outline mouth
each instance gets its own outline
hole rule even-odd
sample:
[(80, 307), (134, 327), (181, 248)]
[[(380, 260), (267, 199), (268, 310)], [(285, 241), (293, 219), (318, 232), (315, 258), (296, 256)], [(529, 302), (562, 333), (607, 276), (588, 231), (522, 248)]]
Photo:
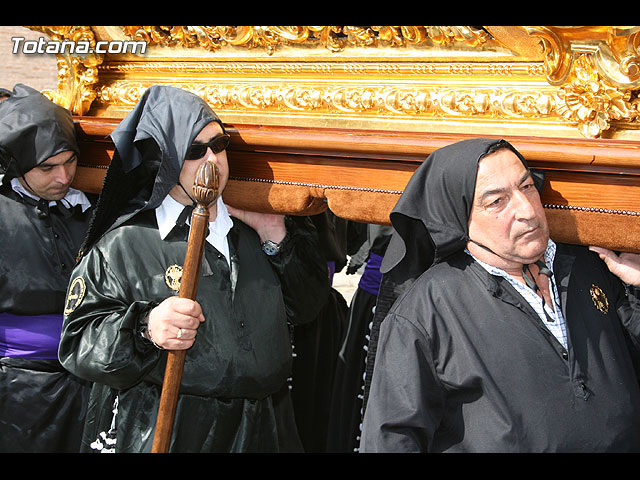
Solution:
[(60, 199), (55, 197), (59, 197), (61, 198), (65, 196), (69, 188), (67, 185), (66, 187), (62, 187), (50, 188), (47, 192), (50, 197), (54, 197), (53, 199)]
[(518, 239), (529, 236), (536, 235), (541, 231), (540, 227), (536, 226), (529, 229), (517, 235), (516, 238)]

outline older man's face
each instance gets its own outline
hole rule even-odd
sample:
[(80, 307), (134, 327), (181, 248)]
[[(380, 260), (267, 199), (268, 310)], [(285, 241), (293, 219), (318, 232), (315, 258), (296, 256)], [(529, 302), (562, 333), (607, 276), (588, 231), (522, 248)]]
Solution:
[(482, 159), (479, 163), (473, 205), (469, 221), (469, 235), (471, 239), (490, 248), (497, 256), (470, 243), (469, 247), (473, 254), (489, 264), (505, 269), (518, 268), (523, 264), (533, 263), (543, 255), (547, 245), (549, 234), (546, 218), (539, 194), (529, 173), (515, 153), (507, 149), (502, 149)]

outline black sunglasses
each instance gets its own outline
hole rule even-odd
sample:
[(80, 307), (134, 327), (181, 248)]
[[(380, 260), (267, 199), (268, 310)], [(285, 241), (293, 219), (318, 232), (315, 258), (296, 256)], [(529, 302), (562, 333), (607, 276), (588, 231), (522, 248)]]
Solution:
[(187, 152), (185, 158), (187, 160), (196, 160), (202, 158), (206, 154), (207, 148), (210, 148), (214, 154), (218, 154), (226, 149), (230, 142), (230, 136), (227, 134), (222, 134), (215, 137), (206, 143), (192, 143)]

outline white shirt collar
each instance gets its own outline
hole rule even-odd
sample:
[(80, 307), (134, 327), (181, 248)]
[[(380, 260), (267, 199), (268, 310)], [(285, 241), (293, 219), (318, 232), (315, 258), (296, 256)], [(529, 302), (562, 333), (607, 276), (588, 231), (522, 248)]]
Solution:
[[(84, 192), (70, 187), (62, 201), (70, 207), (81, 205), (83, 213), (91, 206), (91, 204)], [(27, 196), (35, 200), (39, 200), (41, 199), (28, 191), (26, 189), (16, 176), (10, 180), (10, 182), (13, 190), (22, 195)], [(49, 206), (55, 205), (56, 201), (50, 201)]]
[[(216, 248), (219, 252), (223, 254), (229, 264), (229, 248), (226, 236), (234, 224), (221, 197), (217, 198), (217, 215), (215, 221), (209, 223), (209, 232), (206, 241)], [(157, 207), (155, 212), (160, 235), (163, 240), (176, 225), (176, 221), (185, 206), (176, 201), (171, 195), (167, 195), (160, 206)], [(186, 222), (189, 224), (191, 219), (189, 217)]]

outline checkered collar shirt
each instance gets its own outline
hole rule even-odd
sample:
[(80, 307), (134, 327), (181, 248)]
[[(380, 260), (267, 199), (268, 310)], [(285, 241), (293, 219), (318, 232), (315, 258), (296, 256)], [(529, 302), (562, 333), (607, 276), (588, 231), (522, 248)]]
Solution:
[[(477, 259), (468, 250), (464, 250), (470, 255), (491, 275), (503, 277), (517, 290), (527, 302), (536, 312), (545, 326), (558, 340), (567, 350), (567, 344), (566, 323), (561, 311), (559, 295), (554, 279), (554, 275), (548, 280), (550, 289), (553, 295), (555, 307), (553, 309), (547, 304), (543, 305), (542, 299), (531, 289), (511, 275), (499, 268), (490, 265)], [(552, 269), (556, 251), (556, 245), (550, 238), (544, 254), (544, 261), (548, 268)], [(545, 309), (549, 317), (555, 321), (550, 322), (545, 314)]]

